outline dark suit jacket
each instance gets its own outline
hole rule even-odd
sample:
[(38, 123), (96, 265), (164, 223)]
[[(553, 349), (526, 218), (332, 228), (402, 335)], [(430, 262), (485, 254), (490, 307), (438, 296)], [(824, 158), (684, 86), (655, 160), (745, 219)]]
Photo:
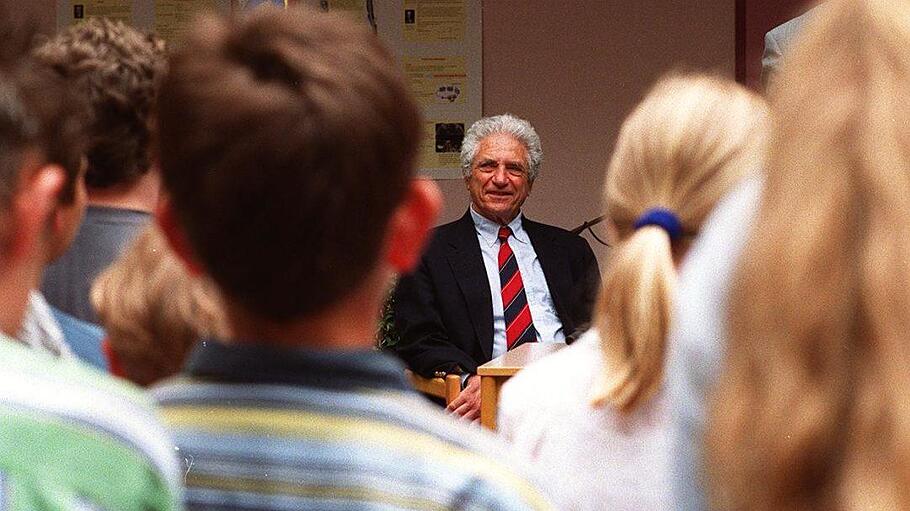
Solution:
[[(475, 373), (477, 366), (491, 360), (493, 344), (492, 298), (480, 247), (471, 215), (468, 211), (460, 220), (438, 227), (419, 265), (414, 272), (401, 278), (394, 293), (394, 321), (400, 340), (395, 348), (400, 357), (418, 374), (431, 377), (435, 371)], [(525, 218), (523, 224), (538, 257), (557, 313), (569, 342), (588, 327), (594, 300), (599, 287), (600, 275), (596, 259), (586, 240), (563, 229), (531, 221)]]

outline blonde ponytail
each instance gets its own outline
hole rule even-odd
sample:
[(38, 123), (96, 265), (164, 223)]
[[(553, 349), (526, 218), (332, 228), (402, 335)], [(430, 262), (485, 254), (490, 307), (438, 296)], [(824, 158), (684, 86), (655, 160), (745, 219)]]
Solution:
[(706, 454), (712, 501), (719, 510), (871, 510), (910, 509), (910, 340), (910, 70), (910, 5), (904, 0), (834, 0), (820, 8), (788, 55), (774, 90), (775, 132), (762, 199), (750, 243), (746, 246), (731, 293), (725, 373), (717, 383), (709, 416)]
[[(718, 200), (747, 173), (760, 167), (767, 126), (767, 111), (762, 99), (733, 82), (702, 76), (664, 78), (660, 81), (624, 123), (608, 171), (604, 193), (607, 217), (618, 235), (618, 243), (612, 250), (593, 320), (600, 334), (604, 363), (603, 374), (591, 397), (594, 405), (610, 404), (622, 412), (630, 412), (657, 392), (662, 384), (666, 352), (666, 343), (676, 284), (675, 263)], [(636, 228), (636, 223), (653, 210), (663, 210), (677, 225), (673, 228), (650, 225)]]
[(602, 337), (605, 367), (602, 386), (594, 397), (595, 406), (608, 402), (622, 411), (631, 410), (640, 402), (653, 395), (661, 383), (664, 364), (665, 341), (669, 328), (676, 277), (673, 261), (670, 236), (658, 226), (648, 226), (638, 230), (612, 250), (610, 268), (605, 277), (603, 288), (613, 292), (602, 292), (598, 299), (596, 325)]

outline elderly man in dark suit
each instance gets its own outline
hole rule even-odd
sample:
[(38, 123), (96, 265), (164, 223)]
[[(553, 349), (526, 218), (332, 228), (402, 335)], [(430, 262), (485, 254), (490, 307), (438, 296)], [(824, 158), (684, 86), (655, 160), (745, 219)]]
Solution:
[(478, 120), (465, 134), (461, 154), (464, 178), (471, 197), (471, 207), (459, 220), (439, 227), (417, 270), (399, 281), (394, 299), (394, 320), (401, 338), (396, 350), (414, 371), (427, 377), (441, 372), (462, 374), (463, 392), (448, 409), (471, 420), (479, 415), (479, 379), (474, 374), (478, 366), (525, 342), (570, 342), (587, 327), (600, 278), (597, 262), (586, 240), (565, 230), (526, 219), (520, 209), (531, 190), (543, 159), (538, 135), (528, 122), (507, 114)]

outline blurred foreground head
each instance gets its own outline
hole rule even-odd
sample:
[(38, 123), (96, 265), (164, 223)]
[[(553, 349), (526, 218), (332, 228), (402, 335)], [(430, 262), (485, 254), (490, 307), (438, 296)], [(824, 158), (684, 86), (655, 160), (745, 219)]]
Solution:
[(745, 250), (731, 299), (727, 366), (714, 398), (708, 446), (713, 498), (718, 509), (829, 509), (907, 509), (910, 505), (910, 410), (908, 403), (910, 344), (910, 115), (910, 3), (898, 0), (834, 0), (808, 24), (785, 62), (771, 102), (776, 126), (761, 206), (751, 240)]
[(0, 329), (13, 336), (17, 331), (28, 290), (36, 286), (44, 262), (43, 245), (49, 218), (65, 190), (67, 176), (75, 176), (78, 172), (82, 155), (80, 109), (81, 103), (57, 76), (33, 65), (27, 56), (34, 36), (33, 27), (23, 13), (9, 9), (8, 2), (0, 2), (0, 97), (0, 311)]
[[(400, 205), (411, 197), (416, 150), (421, 131), (419, 114), (395, 63), (369, 28), (345, 18), (303, 8), (284, 10), (263, 7), (241, 19), (206, 18), (198, 22), (173, 60), (160, 94), (160, 162), (168, 200), (159, 218), (181, 255), (213, 278), (229, 304), (276, 324), (319, 313), (374, 277), (380, 260), (404, 245), (390, 225), (419, 230), (421, 223), (400, 216)], [(406, 270), (412, 258), (406, 256), (397, 269)]]

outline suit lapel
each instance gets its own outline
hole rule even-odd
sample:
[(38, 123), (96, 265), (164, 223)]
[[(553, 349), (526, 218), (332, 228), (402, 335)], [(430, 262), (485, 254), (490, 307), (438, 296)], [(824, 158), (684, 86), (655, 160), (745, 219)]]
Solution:
[(536, 253), (545, 277), (548, 289), (558, 316), (563, 326), (563, 330), (567, 336), (575, 326), (571, 324), (571, 320), (563, 301), (564, 297), (570, 296), (570, 289), (572, 285), (572, 280), (570, 272), (570, 263), (566, 250), (548, 235), (544, 230), (540, 228), (540, 224), (529, 220), (525, 217), (522, 224), (530, 239)]
[(446, 254), (456, 280), (463, 294), (476, 336), (487, 361), (492, 357), (493, 332), (492, 301), (489, 284), (473, 221), (468, 211), (459, 221), (457, 228), (449, 241), (452, 250)]

